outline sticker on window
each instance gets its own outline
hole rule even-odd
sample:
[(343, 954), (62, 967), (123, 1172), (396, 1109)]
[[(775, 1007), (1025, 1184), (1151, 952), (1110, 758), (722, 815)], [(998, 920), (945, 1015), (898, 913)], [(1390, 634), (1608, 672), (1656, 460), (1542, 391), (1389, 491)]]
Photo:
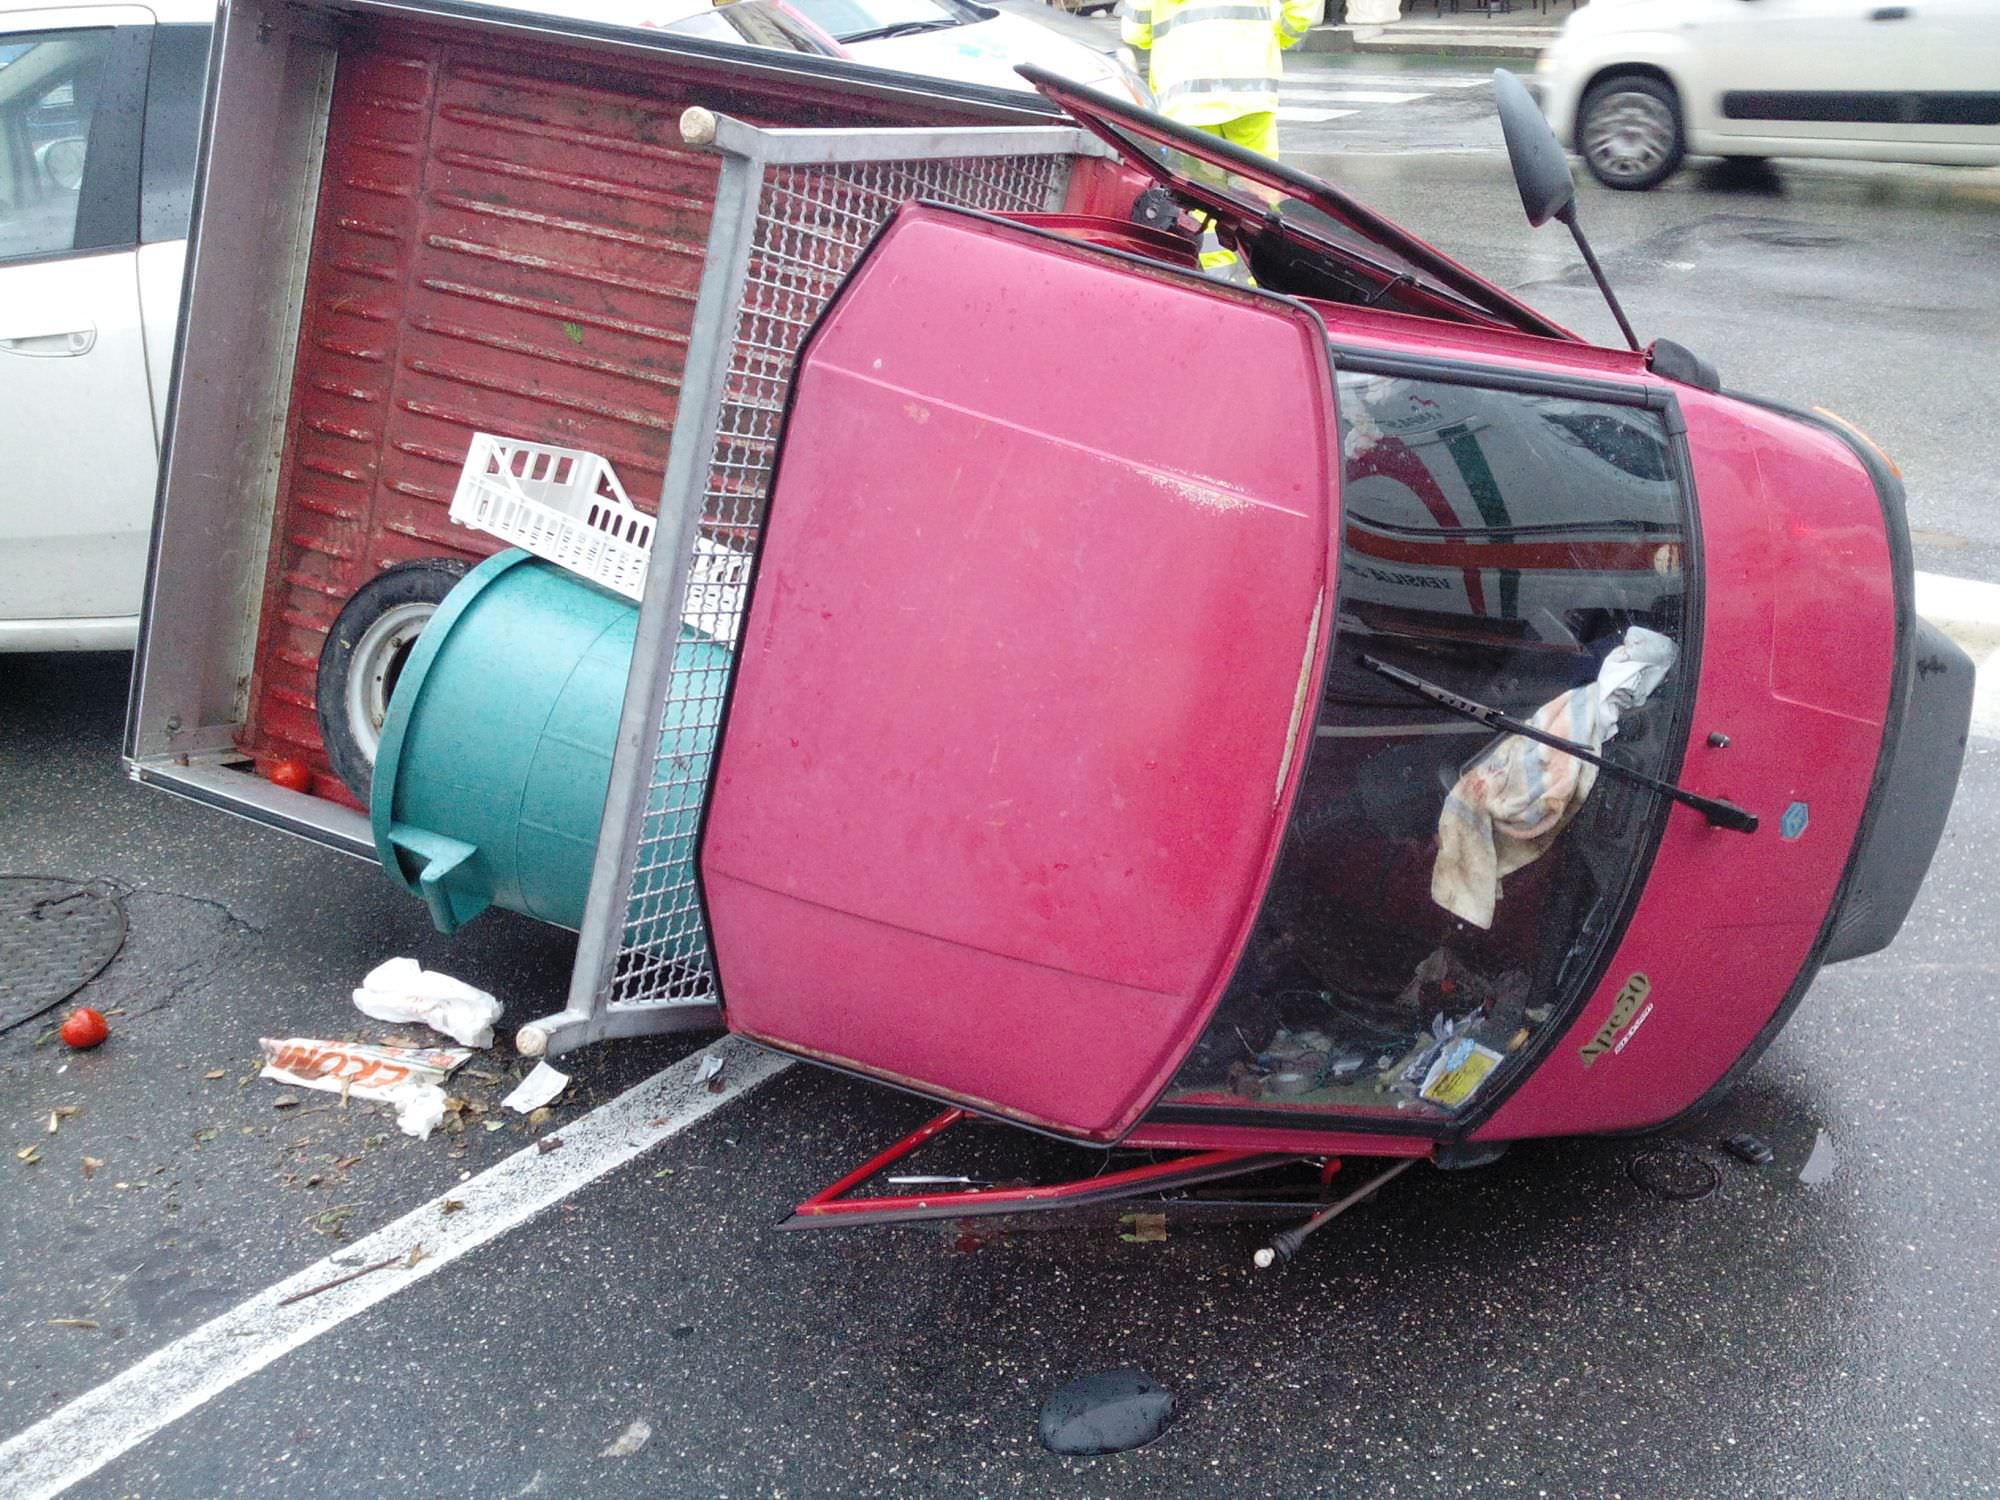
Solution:
[(1447, 1045), (1426, 1074), (1419, 1094), (1424, 1100), (1456, 1111), (1469, 1101), (1480, 1086), (1502, 1060), (1502, 1054), (1466, 1038), (1460, 1038)]

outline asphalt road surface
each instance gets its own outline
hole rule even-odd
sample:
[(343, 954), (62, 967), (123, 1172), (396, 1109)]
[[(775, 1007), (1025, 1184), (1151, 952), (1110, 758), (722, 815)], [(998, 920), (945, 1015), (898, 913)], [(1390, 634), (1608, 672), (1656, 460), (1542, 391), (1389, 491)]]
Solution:
[[(1662, 1140), (1532, 1144), (1477, 1172), (1410, 1172), (1274, 1274), (1250, 1267), (1264, 1230), (1214, 1225), (1131, 1243), (1116, 1225), (962, 1238), (955, 1228), (803, 1235), (772, 1227), (789, 1207), (928, 1115), (922, 1103), (797, 1065), (757, 1086), (736, 1053), (726, 1094), (614, 1099), (714, 1038), (616, 1044), (570, 1058), (577, 1081), (539, 1125), (496, 1109), (523, 1066), (497, 1051), (462, 1087), (477, 1108), (460, 1131), (414, 1142), (376, 1110), (254, 1080), (258, 1037), (360, 1035), (347, 992), (383, 956), (408, 952), (500, 993), (513, 1023), (559, 1005), (571, 950), (565, 936), (497, 912), (448, 941), (372, 868), (125, 783), (116, 761), (124, 658), (0, 658), (0, 872), (103, 878), (123, 893), (130, 937), (83, 998), (112, 1014), (113, 1040), (93, 1054), (66, 1054), (36, 1022), (0, 1035), (0, 1442), (0, 1497), (47, 1492), (53, 1474), (84, 1496), (680, 1494), (1925, 1494), (1990, 1492), (2000, 1439), (2000, 1194), (1990, 1061), (2000, 899), (1987, 873), (2000, 821), (2000, 744), (1975, 740), (1950, 829), (1920, 906), (1891, 952), (1829, 970), (1744, 1088), (1715, 1115)], [(1583, 215), (1643, 337), (1664, 333), (1713, 357), (1733, 385), (1843, 412), (1902, 463), (1924, 568), (2000, 581), (1995, 455), (2000, 181), (1985, 173), (1795, 165), (1733, 177), (1698, 165), (1652, 195), (1583, 190)], [(1474, 64), (1308, 58), (1292, 70), (1285, 151), (1585, 332), (1613, 333), (1562, 232), (1523, 224)], [(1060, 1460), (1036, 1444), (1037, 1407), (1067, 1378), (1136, 1364), (1178, 1393), (1182, 1415), (1160, 1442), (1121, 1457)], [(974, 1139), (976, 1159), (1060, 1171), (1071, 1154), (1008, 1134)], [(1659, 1150), (1707, 1196), (1664, 1198), (1633, 1175)], [(1751, 1167), (1713, 1149), (1731, 1131), (1762, 1134), (1776, 1160)]]

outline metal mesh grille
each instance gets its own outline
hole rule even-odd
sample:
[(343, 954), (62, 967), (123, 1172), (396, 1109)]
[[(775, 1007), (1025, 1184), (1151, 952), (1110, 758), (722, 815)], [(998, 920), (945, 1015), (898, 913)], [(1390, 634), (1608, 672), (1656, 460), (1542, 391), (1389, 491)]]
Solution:
[(660, 748), (648, 781), (610, 1002), (626, 1006), (685, 1001), (712, 992), (712, 960), (693, 879), (697, 826), (733, 664), (747, 578), (759, 541), (778, 430), (797, 349), (820, 311), (880, 226), (903, 203), (917, 197), (991, 212), (1036, 212), (1060, 204), (1071, 162), (1067, 155), (870, 162), (832, 166), (767, 166), (764, 171), (717, 428), (702, 499), (703, 519), (682, 616), (686, 625), (724, 648), (691, 645), (684, 631), (660, 725)]

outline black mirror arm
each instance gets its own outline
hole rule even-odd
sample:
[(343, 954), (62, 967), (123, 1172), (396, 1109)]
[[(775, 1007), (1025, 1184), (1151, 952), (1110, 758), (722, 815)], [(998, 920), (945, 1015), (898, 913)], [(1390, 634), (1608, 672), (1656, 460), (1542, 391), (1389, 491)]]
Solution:
[(1636, 352), (1642, 347), (1578, 223), (1575, 204), (1572, 200), (1556, 212), (1555, 216), (1566, 225), (1631, 349)]

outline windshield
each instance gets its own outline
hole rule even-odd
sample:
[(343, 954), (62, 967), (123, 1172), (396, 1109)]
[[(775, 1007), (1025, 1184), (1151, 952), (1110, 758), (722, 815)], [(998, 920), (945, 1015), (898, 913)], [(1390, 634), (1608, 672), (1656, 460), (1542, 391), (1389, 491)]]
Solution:
[(1359, 665), (1365, 653), (1664, 780), (1676, 770), (1695, 676), (1687, 652), (1686, 502), (1660, 415), (1637, 406), (1346, 370), (1337, 375), (1343, 459), (1339, 616), (1305, 775), (1254, 936), (1211, 1023), (1162, 1103), (1379, 1122), (1440, 1131), (1490, 1103), (1512, 1074), (1562, 1030), (1595, 987), (1661, 827), (1665, 804), (1651, 791), (1519, 736), (1498, 736), (1406, 693)]
[[(1536, 334), (1575, 342), (1575, 335), (1480, 278), (1327, 183), (1160, 116), (1077, 88), (1032, 64), (1020, 70), (1036, 88), (1193, 207), (1218, 210), (1221, 223), (1246, 244), (1260, 284), (1282, 292), (1498, 324)], [(1302, 264), (1285, 248), (1300, 242), (1334, 251), (1334, 265)]]
[(736, 44), (744, 44), (814, 55), (837, 55), (821, 37), (776, 6), (757, 0), (735, 0), (731, 3), (693, 15), (661, 28), (675, 33)]
[(963, 0), (792, 0), (801, 13), (843, 42), (854, 42), (919, 30), (942, 29), (984, 20), (987, 13)]

